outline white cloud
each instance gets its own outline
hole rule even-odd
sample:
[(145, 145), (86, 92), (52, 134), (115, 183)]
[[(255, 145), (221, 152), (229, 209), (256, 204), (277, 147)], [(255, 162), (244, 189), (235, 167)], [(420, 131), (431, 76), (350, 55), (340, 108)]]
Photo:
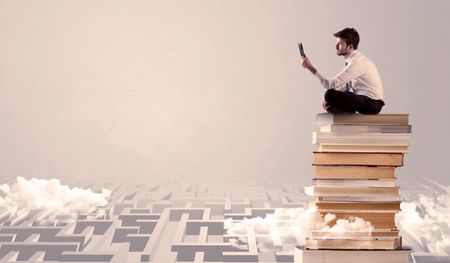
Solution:
[[(396, 223), (400, 230), (408, 233), (420, 244), (425, 245), (429, 252), (435, 254), (450, 255), (450, 186), (447, 185), (446, 192), (436, 197), (421, 195), (417, 203), (411, 202), (403, 202), (401, 205), (401, 211), (396, 214)], [(418, 212), (420, 208), (421, 213)]]
[(354, 218), (347, 220), (340, 219), (336, 221), (336, 224), (331, 227), (327, 225), (336, 218), (334, 214), (327, 214), (323, 217), (320, 216), (315, 206), (306, 209), (302, 207), (289, 209), (281, 208), (276, 209), (274, 214), (269, 214), (264, 218), (259, 217), (246, 219), (234, 223), (232, 219), (225, 220), (225, 227), (229, 236), (237, 236), (237, 238), (230, 238), (230, 244), (241, 249), (247, 249), (247, 229), (253, 229), (257, 238), (257, 245), (260, 250), (269, 250), (274, 248), (274, 246), (287, 244), (304, 245), (306, 237), (308, 237), (310, 230), (328, 231), (333, 236), (338, 236), (348, 231), (370, 231), (374, 228), (370, 223), (360, 218)]
[(34, 209), (39, 209), (46, 210), (51, 215), (70, 215), (82, 213), (91, 213), (95, 211), (98, 206), (104, 206), (108, 203), (107, 199), (112, 192), (103, 188), (101, 193), (95, 193), (90, 188), (84, 189), (75, 187), (71, 188), (66, 185), (62, 185), (58, 179), (51, 179), (49, 180), (33, 178), (29, 180), (22, 177), (18, 177), (16, 182), (10, 186), (6, 184), (0, 185), (0, 207), (4, 207), (10, 211), (12, 216), (18, 213), (22, 214)]
[[(366, 221), (363, 219), (358, 217), (354, 217), (347, 220), (345, 219), (338, 219), (333, 227), (325, 226), (319, 230), (324, 231), (328, 231), (332, 234), (334, 235), (338, 235), (342, 234), (346, 232), (370, 231), (374, 229), (372, 224), (370, 222)], [(332, 214), (327, 214), (333, 216), (333, 220), (334, 219), (334, 215)], [(327, 221), (326, 219), (323, 221)]]
[[(301, 208), (291, 209), (276, 209), (274, 214), (269, 214), (265, 218), (257, 217), (234, 222), (230, 219), (226, 220), (227, 235), (239, 237), (229, 240), (233, 245), (242, 249), (247, 249), (247, 243), (248, 229), (253, 229), (257, 238), (258, 248), (262, 250), (274, 248), (275, 244), (290, 244), (303, 245), (310, 230), (327, 231), (327, 236), (338, 236), (347, 232), (369, 231), (373, 230), (372, 224), (357, 217), (347, 220), (337, 220), (333, 226), (328, 226), (335, 218), (335, 214), (327, 214), (322, 218), (318, 216), (314, 207), (307, 209)], [(396, 225), (399, 227), (401, 235), (409, 234), (417, 243), (418, 247), (412, 247), (416, 251), (428, 251), (432, 254), (441, 255), (450, 255), (450, 186), (447, 186), (444, 193), (436, 196), (425, 195), (421, 195), (416, 202), (401, 202), (401, 212), (396, 214)]]
[(252, 218), (246, 218), (241, 221), (235, 222), (231, 219), (227, 219), (225, 222), (225, 227), (227, 230), (227, 234), (231, 236), (240, 236), (242, 237), (230, 239), (231, 244), (236, 247), (243, 249), (247, 249), (247, 241), (246, 239), (248, 227), (252, 228), (258, 238), (258, 248), (262, 250), (272, 248), (278, 239), (282, 242), (301, 243), (307, 235), (307, 229), (309, 229), (309, 225), (312, 221), (311, 218), (314, 217), (316, 209), (314, 207), (307, 209), (301, 207), (289, 209), (279, 208), (275, 210), (274, 214), (269, 214), (264, 218), (260, 217)]

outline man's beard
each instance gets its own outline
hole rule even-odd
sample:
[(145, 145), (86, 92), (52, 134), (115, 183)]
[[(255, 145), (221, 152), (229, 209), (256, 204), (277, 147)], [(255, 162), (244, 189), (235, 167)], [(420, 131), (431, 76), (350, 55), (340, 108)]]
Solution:
[(337, 55), (340, 56), (345, 56), (349, 53), (346, 51), (341, 51), (337, 50)]

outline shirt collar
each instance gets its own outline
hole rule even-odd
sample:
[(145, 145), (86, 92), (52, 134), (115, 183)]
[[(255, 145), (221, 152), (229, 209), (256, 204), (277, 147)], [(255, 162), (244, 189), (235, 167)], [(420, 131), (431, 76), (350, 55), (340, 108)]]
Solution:
[(345, 63), (349, 63), (352, 59), (354, 59), (355, 56), (360, 54), (361, 53), (357, 50), (354, 50), (350, 56), (345, 60), (347, 62)]

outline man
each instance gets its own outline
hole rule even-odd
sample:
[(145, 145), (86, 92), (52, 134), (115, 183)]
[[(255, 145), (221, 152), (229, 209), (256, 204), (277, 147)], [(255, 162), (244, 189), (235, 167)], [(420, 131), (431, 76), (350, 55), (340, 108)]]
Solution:
[(324, 98), (323, 106), (326, 111), (330, 113), (353, 113), (358, 112), (362, 114), (378, 114), (384, 105), (383, 99), (384, 99), (382, 83), (377, 69), (374, 63), (357, 50), (359, 42), (359, 34), (354, 28), (346, 28), (334, 34), (337, 39), (336, 49), (339, 56), (344, 56), (346, 63), (344, 69), (333, 78), (326, 78), (319, 73), (306, 56), (303, 59), (302, 66), (309, 70), (311, 73), (319, 79), (323, 87), (327, 89)]

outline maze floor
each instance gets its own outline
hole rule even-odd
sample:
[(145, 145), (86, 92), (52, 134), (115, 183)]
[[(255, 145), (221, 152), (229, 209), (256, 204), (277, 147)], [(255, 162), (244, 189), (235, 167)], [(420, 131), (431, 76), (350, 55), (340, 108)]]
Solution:
[[(46, 211), (34, 210), (11, 217), (6, 216), (5, 211), (0, 210), (0, 262), (166, 262), (295, 262), (295, 241), (280, 243), (271, 251), (263, 251), (257, 248), (262, 237), (249, 228), (243, 238), (249, 243), (244, 250), (232, 245), (225, 229), (224, 221), (229, 218), (238, 221), (247, 218), (263, 217), (273, 213), (276, 208), (294, 208), (304, 206), (308, 197), (303, 194), (304, 182), (295, 183), (263, 182), (257, 180), (241, 182), (183, 182), (176, 180), (166, 182), (161, 181), (149, 183), (136, 182), (78, 183), (78, 187), (90, 187), (94, 189), (108, 188), (113, 192), (107, 206), (99, 208), (96, 213), (79, 215), (63, 215), (49, 216)], [(412, 188), (408, 181), (403, 181), (405, 198), (412, 200), (425, 188), (434, 190), (440, 186), (429, 183)], [(449, 262), (447, 257), (438, 257), (428, 254), (423, 249), (416, 258), (416, 262)], [(407, 233), (402, 233), (407, 241), (408, 237)]]

